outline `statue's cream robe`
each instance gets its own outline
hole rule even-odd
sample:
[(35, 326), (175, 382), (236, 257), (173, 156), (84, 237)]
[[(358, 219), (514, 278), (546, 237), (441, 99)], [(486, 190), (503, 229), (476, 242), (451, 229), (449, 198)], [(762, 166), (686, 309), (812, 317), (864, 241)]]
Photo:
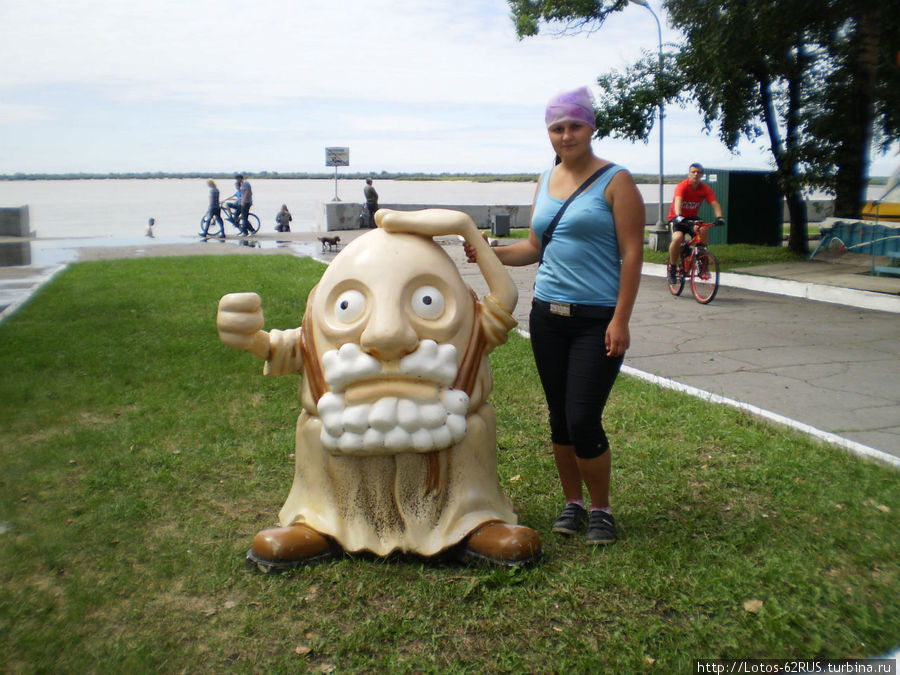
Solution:
[[(458, 543), (481, 524), (493, 521), (515, 524), (517, 519), (498, 481), (496, 447), (496, 426), (493, 408), (485, 401), (493, 385), (487, 355), (495, 347), (507, 340), (508, 332), (517, 321), (488, 295), (476, 307), (484, 338), (484, 349), (477, 363), (478, 373), (469, 404), (466, 435), (461, 442), (448, 448), (427, 453), (414, 452), (365, 456), (342, 456), (324, 447), (320, 437), (322, 425), (306, 376), (300, 388), (302, 409), (296, 428), (295, 474), (292, 488), (279, 516), (282, 527), (301, 522), (334, 539), (349, 552), (369, 551), (382, 557), (396, 551), (430, 556)], [(266, 375), (303, 374), (299, 329), (270, 332), (271, 352), (264, 371)]]

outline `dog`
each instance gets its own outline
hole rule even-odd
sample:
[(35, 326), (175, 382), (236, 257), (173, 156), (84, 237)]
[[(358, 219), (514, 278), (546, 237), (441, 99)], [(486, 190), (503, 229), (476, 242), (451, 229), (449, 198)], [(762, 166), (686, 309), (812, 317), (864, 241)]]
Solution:
[(338, 250), (341, 239), (340, 236), (335, 236), (333, 237), (320, 237), (319, 240), (322, 245), (322, 251), (331, 250)]

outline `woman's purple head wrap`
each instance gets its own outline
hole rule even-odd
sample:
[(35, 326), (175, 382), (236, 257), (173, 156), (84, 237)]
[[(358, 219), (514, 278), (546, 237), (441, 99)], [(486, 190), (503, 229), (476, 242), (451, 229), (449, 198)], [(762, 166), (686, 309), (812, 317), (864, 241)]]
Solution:
[(583, 123), (595, 130), (596, 126), (592, 95), (585, 86), (575, 90), (558, 94), (549, 101), (546, 109), (545, 120), (548, 128), (554, 124), (566, 121), (575, 121)]

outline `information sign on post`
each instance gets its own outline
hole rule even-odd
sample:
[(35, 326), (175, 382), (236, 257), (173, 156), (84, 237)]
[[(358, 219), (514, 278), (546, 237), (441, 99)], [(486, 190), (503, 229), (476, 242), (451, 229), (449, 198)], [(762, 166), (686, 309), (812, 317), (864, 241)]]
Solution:
[(334, 201), (340, 201), (337, 191), (337, 166), (350, 166), (349, 157), (349, 147), (326, 147), (326, 166), (331, 166), (335, 167), (335, 188)]

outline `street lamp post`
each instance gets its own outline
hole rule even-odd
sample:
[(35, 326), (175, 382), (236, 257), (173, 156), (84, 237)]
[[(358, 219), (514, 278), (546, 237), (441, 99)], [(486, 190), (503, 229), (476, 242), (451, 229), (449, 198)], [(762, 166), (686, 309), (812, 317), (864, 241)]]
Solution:
[(668, 250), (668, 229), (664, 215), (664, 203), (663, 186), (664, 170), (663, 159), (664, 137), (663, 129), (664, 123), (664, 104), (661, 85), (663, 64), (661, 26), (660, 22), (656, 14), (650, 6), (647, 0), (629, 0), (633, 3), (645, 7), (651, 14), (656, 22), (658, 31), (658, 76), (657, 80), (658, 92), (659, 149), (659, 174), (658, 178), (659, 188), (658, 219), (654, 229), (651, 233), (649, 243), (651, 248), (655, 250)]

